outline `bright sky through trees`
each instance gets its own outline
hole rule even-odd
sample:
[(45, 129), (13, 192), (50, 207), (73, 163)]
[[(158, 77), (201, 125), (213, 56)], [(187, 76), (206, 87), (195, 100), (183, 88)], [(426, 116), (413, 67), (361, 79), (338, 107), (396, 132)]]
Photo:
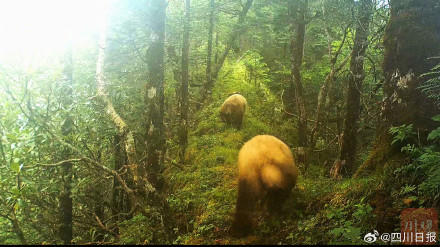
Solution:
[(98, 0), (40, 0), (36, 1), (26, 0), (2, 0), (0, 3), (0, 57), (28, 53), (32, 54), (39, 53), (46, 54), (64, 48), (65, 44), (72, 36), (74, 40), (80, 40), (88, 34), (94, 33), (99, 27), (103, 12), (101, 10), (106, 2)]

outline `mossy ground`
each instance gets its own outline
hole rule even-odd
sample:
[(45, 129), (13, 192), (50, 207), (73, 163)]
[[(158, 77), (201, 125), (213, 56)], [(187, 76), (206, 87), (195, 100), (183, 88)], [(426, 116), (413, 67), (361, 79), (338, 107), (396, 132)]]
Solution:
[[(254, 232), (245, 238), (235, 238), (231, 236), (230, 229), (234, 214), (238, 185), (237, 159), (239, 150), (244, 143), (256, 135), (267, 134), (276, 136), (293, 148), (296, 136), (293, 120), (285, 117), (279, 107), (282, 103), (263, 85), (255, 85), (244, 80), (244, 67), (238, 63), (227, 76), (220, 79), (216, 85), (212, 101), (197, 112), (186, 152), (183, 169), (169, 164), (165, 174), (169, 185), (168, 201), (175, 215), (177, 239), (173, 243), (180, 244), (351, 244), (363, 244), (363, 235), (374, 230), (377, 225), (376, 215), (383, 217), (398, 217), (400, 208), (398, 204), (391, 207), (383, 197), (390, 195), (392, 191), (386, 190), (390, 171), (380, 171), (365, 177), (335, 181), (328, 178), (329, 167), (323, 166), (322, 162), (312, 159), (306, 172), (301, 168), (297, 184), (284, 206), (283, 214), (278, 216), (269, 216), (259, 204), (254, 213)], [(247, 98), (248, 106), (241, 130), (237, 130), (221, 122), (219, 118), (219, 108), (228, 94), (235, 91), (239, 91)], [(377, 213), (367, 202), (376, 198), (377, 204), (373, 206), (383, 211)], [(397, 223), (392, 218), (391, 227)], [(172, 146), (168, 151), (174, 154)]]

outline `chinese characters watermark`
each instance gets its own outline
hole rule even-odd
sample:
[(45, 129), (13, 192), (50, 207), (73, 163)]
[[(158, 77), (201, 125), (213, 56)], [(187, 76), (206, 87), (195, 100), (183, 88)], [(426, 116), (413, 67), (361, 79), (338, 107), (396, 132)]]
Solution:
[(428, 245), (437, 243), (438, 223), (438, 214), (436, 210), (432, 208), (409, 208), (403, 210), (401, 214), (401, 232), (387, 233), (378, 234), (380, 233), (375, 230), (371, 233), (367, 233), (364, 237), (364, 241), (367, 243), (373, 243), (379, 240), (386, 243), (399, 243), (415, 245)]

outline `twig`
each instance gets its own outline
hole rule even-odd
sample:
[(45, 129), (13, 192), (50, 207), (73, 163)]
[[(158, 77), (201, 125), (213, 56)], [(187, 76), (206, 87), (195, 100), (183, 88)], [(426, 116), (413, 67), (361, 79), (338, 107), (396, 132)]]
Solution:
[(114, 215), (110, 217), (105, 220), (104, 219), (104, 223), (105, 223), (112, 220), (112, 219), (116, 218), (120, 216), (128, 216), (133, 214), (134, 212), (134, 210), (129, 211), (131, 212), (123, 213), (119, 213)]
[(182, 170), (184, 170), (184, 167), (180, 164), (177, 162), (173, 160), (169, 157), (166, 156), (165, 159), (171, 163), (173, 165), (181, 169)]
[(328, 143), (328, 144), (325, 148), (317, 150), (313, 150), (313, 152), (321, 152), (327, 149), (335, 140), (339, 139), (339, 138), (337, 135), (332, 141)]
[(113, 235), (114, 237), (119, 238), (119, 235), (117, 234), (113, 231), (104, 226), (98, 216), (94, 213), (93, 214), (93, 215), (95, 219), (98, 224), (99, 228), (104, 231)]
[[(282, 109), (285, 113), (295, 117), (299, 116), (297, 114), (291, 113), (285, 110), (284, 103), (282, 98), (284, 91), (283, 89), (282, 92), (281, 97)], [(336, 136), (338, 136), (332, 129), (327, 126), (324, 127), (329, 130)], [(308, 117), (307, 121), (314, 122), (315, 122), (317, 121), (313, 119), (309, 119)]]
[(280, 98), (282, 106), (282, 108), (283, 112), (284, 112), (289, 115), (297, 117), (297, 115), (289, 112), (285, 110), (285, 107), (283, 99), (284, 93), (284, 88), (281, 93), (281, 97)]
[(190, 97), (189, 101), (196, 103), (200, 105), (204, 104), (203, 103), (196, 100), (194, 98)]
[(91, 242), (87, 243), (82, 244), (84, 245), (114, 245), (117, 243), (111, 242)]
[(49, 164), (45, 164), (37, 163), (32, 166), (24, 166), (23, 169), (29, 169), (34, 168), (38, 166), (47, 167), (53, 167), (62, 165), (66, 163), (75, 162), (85, 161), (82, 159), (67, 159), (69, 160), (65, 160), (55, 163)]

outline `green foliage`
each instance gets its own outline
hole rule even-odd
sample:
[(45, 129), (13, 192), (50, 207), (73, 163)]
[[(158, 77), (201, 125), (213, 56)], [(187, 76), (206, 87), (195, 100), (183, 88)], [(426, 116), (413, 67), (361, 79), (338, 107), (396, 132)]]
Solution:
[[(440, 127), (431, 132), (428, 136), (428, 140), (431, 144), (426, 146), (418, 147), (409, 144), (402, 148), (402, 152), (406, 153), (412, 158), (412, 162), (407, 165), (400, 168), (396, 169), (395, 173), (400, 177), (406, 177), (412, 179), (406, 179), (407, 184), (401, 189), (401, 194), (405, 194), (421, 196), (423, 201), (436, 201), (440, 196), (440, 134)], [(435, 115), (432, 119), (440, 123), (440, 115)]]
[[(421, 85), (420, 87), (424, 93), (425, 93), (429, 96), (428, 97), (432, 98), (436, 101), (436, 105), (440, 107), (440, 93), (439, 95), (440, 87), (440, 64), (438, 64), (432, 68), (430, 72), (423, 74), (422, 77), (427, 78), (426, 82)], [(434, 58), (429, 58), (432, 59), (439, 59), (440, 57), (432, 57)]]
[(164, 237), (163, 232), (159, 229), (154, 228), (156, 221), (160, 221), (161, 217), (158, 212), (150, 211), (151, 214), (147, 217), (142, 215), (136, 215), (130, 220), (122, 222), (119, 225), (121, 230), (120, 232), (121, 236), (120, 240), (119, 240), (121, 244), (133, 245), (144, 244), (142, 245), (149, 244), (165, 243), (168, 241)]
[(244, 56), (244, 64), (246, 68), (246, 77), (249, 82), (253, 82), (255, 85), (258, 81), (258, 83), (262, 83), (267, 84), (265, 83), (269, 82), (268, 75), (269, 69), (267, 68), (267, 64), (263, 61), (263, 57), (256, 51), (252, 50), (248, 50), (243, 56)]
[[(440, 128), (438, 128), (434, 130), (429, 134), (427, 139), (432, 141), (436, 141), (440, 140)], [(435, 121), (440, 122), (440, 115), (437, 115), (432, 118)]]
[(334, 228), (330, 233), (334, 235), (337, 239), (337, 241), (335, 242), (329, 242), (332, 244), (346, 244), (363, 243), (360, 241), (361, 229), (353, 226), (351, 221), (345, 221), (342, 226), (343, 227)]
[[(329, 207), (326, 216), (330, 224), (334, 226), (330, 233), (335, 236), (329, 243), (336, 244), (357, 244), (364, 243), (360, 235), (364, 233), (369, 230), (370, 225), (373, 221), (375, 216), (372, 213), (373, 209), (370, 205), (363, 202), (365, 198), (362, 198), (359, 203), (355, 204), (348, 209), (348, 204), (346, 207), (338, 208)], [(348, 216), (348, 212), (353, 212), (349, 218)]]
[(406, 139), (412, 138), (416, 133), (413, 129), (413, 128), (412, 124), (408, 125), (404, 124), (401, 126), (396, 127), (392, 127), (389, 129), (389, 133), (393, 134), (394, 136), (393, 140), (391, 144), (393, 144), (397, 142), (401, 142), (405, 140)]

